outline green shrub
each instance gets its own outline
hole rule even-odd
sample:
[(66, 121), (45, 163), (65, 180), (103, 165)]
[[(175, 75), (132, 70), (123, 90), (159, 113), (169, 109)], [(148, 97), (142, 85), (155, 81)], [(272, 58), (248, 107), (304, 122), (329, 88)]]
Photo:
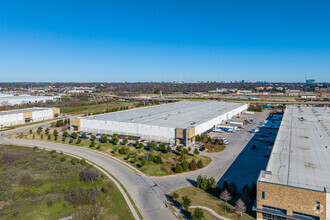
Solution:
[(120, 148), (119, 153), (121, 154), (125, 154), (126, 153), (126, 149), (127, 148), (124, 147)]
[(72, 165), (77, 165), (75, 164), (79, 163), (79, 159), (75, 158), (72, 158), (70, 162)]
[(80, 144), (81, 143), (81, 139), (78, 139), (76, 142), (76, 144)]
[(162, 158), (159, 156), (155, 156), (154, 158), (154, 162), (158, 164), (162, 164), (163, 162), (162, 163)]
[(73, 143), (73, 139), (71, 138), (69, 141), (69, 143)]
[(82, 166), (86, 166), (87, 164), (86, 160), (85, 159), (81, 159), (80, 162), (80, 163)]
[(197, 166), (199, 169), (204, 167), (202, 160), (200, 160), (197, 162)]
[(183, 170), (182, 166), (178, 163), (176, 165), (175, 172), (178, 173), (182, 173), (183, 171)]
[(66, 161), (66, 157), (61, 157), (60, 160), (60, 162), (62, 162)]
[(187, 171), (189, 167), (189, 164), (185, 159), (182, 164), (183, 170), (183, 171)]

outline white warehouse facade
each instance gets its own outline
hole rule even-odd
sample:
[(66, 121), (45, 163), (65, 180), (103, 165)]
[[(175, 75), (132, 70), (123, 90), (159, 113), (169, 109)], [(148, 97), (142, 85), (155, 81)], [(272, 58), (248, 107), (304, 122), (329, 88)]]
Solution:
[(8, 95), (4, 95), (0, 96), (0, 106), (11, 106), (27, 104), (41, 102), (53, 101), (59, 98), (60, 97), (54, 96), (38, 96), (22, 95), (18, 96)]
[(12, 126), (34, 122), (52, 119), (59, 117), (60, 112), (60, 108), (40, 108), (34, 107), (36, 108), (31, 108), (14, 110), (4, 111), (0, 111), (0, 125), (1, 127)]
[(238, 116), (247, 109), (247, 104), (222, 102), (200, 101), (183, 101), (174, 103), (134, 109), (117, 112), (79, 118), (75, 118), (71, 120), (71, 129), (86, 132), (106, 134), (117, 134), (135, 136), (148, 140), (181, 144), (188, 146), (195, 141), (195, 135), (203, 133), (211, 129), (216, 125), (229, 120), (234, 116)]

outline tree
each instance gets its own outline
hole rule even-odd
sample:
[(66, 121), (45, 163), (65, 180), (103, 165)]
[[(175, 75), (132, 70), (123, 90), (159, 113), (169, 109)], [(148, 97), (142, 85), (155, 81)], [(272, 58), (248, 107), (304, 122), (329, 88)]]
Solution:
[(67, 131), (64, 131), (63, 134), (64, 137), (67, 137), (69, 135)]
[(189, 167), (189, 164), (185, 159), (182, 164), (183, 170), (183, 171), (187, 171)]
[(155, 150), (156, 150), (157, 146), (157, 144), (153, 142), (148, 142), (147, 145), (150, 149)]
[(188, 197), (184, 196), (182, 198), (182, 207), (187, 211), (191, 204), (191, 201)]
[(182, 151), (182, 154), (188, 154), (188, 151), (185, 147)]
[(175, 191), (172, 196), (172, 198), (177, 199), (179, 196)]
[(78, 139), (76, 142), (76, 144), (80, 144), (81, 143), (81, 139)]
[(200, 153), (198, 149), (199, 148), (195, 148), (193, 153), (196, 155), (198, 155)]
[(51, 135), (49, 134), (47, 138), (49, 141), (51, 139)]
[(128, 141), (129, 140), (125, 137), (124, 139), (123, 137), (123, 144), (126, 145), (127, 145)]
[(32, 130), (30, 130), (29, 133), (32, 134)]
[(208, 179), (208, 188), (209, 188), (213, 187), (216, 183), (215, 179), (212, 177)]
[(170, 146), (167, 146), (166, 151), (166, 153), (168, 153), (172, 150)]
[(236, 195), (237, 191), (237, 187), (235, 183), (235, 182), (232, 181), (229, 185), (228, 187), (228, 191), (233, 195)]
[(102, 143), (107, 143), (108, 141), (108, 137), (106, 135), (102, 135), (100, 141)]
[(46, 128), (45, 133), (47, 136), (49, 133), (49, 128)]
[(83, 181), (87, 183), (91, 183), (95, 181), (97, 181), (100, 176), (100, 172), (99, 171), (95, 169), (90, 167), (86, 167), (85, 169), (84, 167), (84, 170), (80, 172), (79, 176), (81, 181)]
[(183, 170), (182, 166), (178, 163), (176, 165), (175, 172), (178, 173), (182, 173), (183, 171)]
[(136, 139), (135, 143), (136, 148), (138, 146), (140, 142), (137, 140)]
[(203, 178), (201, 174), (199, 174), (196, 181), (196, 186), (197, 188), (201, 188), (202, 182), (203, 182)]
[(84, 139), (87, 137), (86, 133), (82, 133), (81, 137)]
[(112, 143), (115, 145), (117, 145), (119, 141), (119, 139), (115, 136), (113, 136), (111, 140), (111, 144)]
[(165, 143), (161, 143), (160, 145), (159, 143), (159, 150), (161, 151), (165, 151), (166, 147), (166, 144)]
[(79, 136), (78, 135), (76, 132), (73, 132), (71, 135), (72, 138), (75, 139)]
[(242, 218), (242, 214), (246, 212), (246, 207), (244, 202), (240, 199), (238, 200), (237, 201), (235, 207), (235, 211), (240, 213), (240, 218)]
[(199, 142), (201, 139), (201, 137), (198, 133), (195, 138), (195, 141)]
[(164, 163), (162, 161), (162, 158), (159, 156), (155, 156), (154, 158), (154, 162), (158, 164)]
[(137, 148), (140, 149), (144, 147), (143, 143), (139, 143)]
[(202, 160), (201, 159), (197, 162), (197, 166), (199, 169), (204, 167)]
[(37, 133), (40, 134), (43, 130), (41, 126), (39, 126), (37, 130)]
[(89, 146), (90, 148), (94, 148), (96, 144), (94, 141), (92, 141)]
[(54, 137), (57, 137), (59, 133), (58, 132), (55, 128), (55, 130), (53, 132)]
[(200, 208), (195, 208), (193, 213), (192, 215), (192, 219), (195, 220), (200, 220), (204, 218), (204, 213), (202, 209)]
[(209, 188), (208, 179), (206, 176), (202, 178), (202, 182), (200, 188), (204, 190), (207, 190)]
[(96, 136), (95, 135), (91, 135), (91, 139), (92, 141), (96, 140)]
[(176, 152), (179, 153), (182, 151), (182, 147), (181, 146), (177, 146), (176, 148)]
[(225, 179), (222, 185), (222, 191), (227, 190), (228, 190), (229, 186), (229, 184), (227, 180), (228, 179)]
[(193, 171), (197, 169), (197, 165), (195, 159), (193, 159), (190, 164), (190, 169), (193, 170)]
[(231, 200), (232, 198), (230, 194), (227, 190), (226, 188), (220, 195), (220, 199), (224, 200), (226, 203), (227, 205), (227, 201)]

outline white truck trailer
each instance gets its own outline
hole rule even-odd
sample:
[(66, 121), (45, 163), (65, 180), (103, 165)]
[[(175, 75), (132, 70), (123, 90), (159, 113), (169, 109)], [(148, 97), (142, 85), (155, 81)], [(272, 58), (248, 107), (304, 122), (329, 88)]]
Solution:
[(244, 128), (243, 122), (238, 122), (230, 121), (229, 124), (233, 126), (236, 126), (240, 128)]

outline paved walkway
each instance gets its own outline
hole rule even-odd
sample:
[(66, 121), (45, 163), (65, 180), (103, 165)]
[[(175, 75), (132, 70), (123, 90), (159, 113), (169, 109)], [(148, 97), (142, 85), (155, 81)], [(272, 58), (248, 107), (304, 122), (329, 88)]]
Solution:
[(199, 208), (204, 209), (208, 211), (213, 215), (218, 218), (224, 220), (231, 220), (231, 219), (224, 217), (220, 215), (213, 210), (207, 207), (201, 206), (191, 206), (188, 208)]

